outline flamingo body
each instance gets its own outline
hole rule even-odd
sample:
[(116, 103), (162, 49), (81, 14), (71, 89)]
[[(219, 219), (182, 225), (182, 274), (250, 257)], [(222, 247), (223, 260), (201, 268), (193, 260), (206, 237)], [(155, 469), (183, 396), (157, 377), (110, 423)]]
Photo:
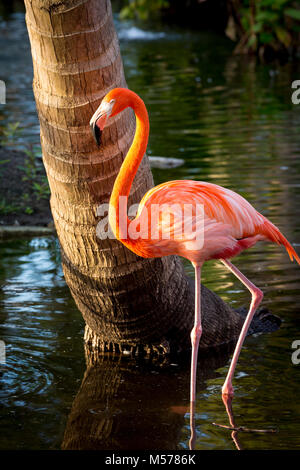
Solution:
[[(291, 257), (295, 257), (299, 263), (299, 258), (294, 249), (276, 227), (261, 214), (255, 210), (251, 204), (240, 195), (230, 190), (211, 183), (189, 180), (179, 180), (164, 183), (153, 188), (147, 192), (140, 202), (136, 219), (129, 224), (144, 226), (148, 229), (153, 227), (152, 219), (147, 224), (143, 224), (143, 218), (145, 213), (149, 219), (151, 215), (151, 206), (156, 205), (164, 208), (159, 217), (157, 231), (159, 238), (153, 239), (150, 233), (141, 232), (141, 236), (135, 240), (121, 240), (133, 251), (141, 257), (159, 257), (174, 254), (182, 256), (197, 264), (213, 259), (225, 259), (233, 257), (252, 246), (258, 241), (263, 240), (283, 244), (287, 249)], [(197, 232), (197, 215), (196, 212), (185, 218), (184, 222), (190, 229), (185, 231), (188, 237), (184, 237), (183, 222), (184, 207), (190, 205), (204, 207), (203, 224), (198, 224), (202, 233)], [(199, 239), (205, 241), (199, 249), (199, 243), (194, 239)], [(171, 209), (176, 205), (181, 209), (177, 212)], [(171, 234), (168, 238), (165, 234)], [(194, 233), (193, 239), (190, 234)], [(177, 233), (183, 236), (176, 236)]]
[[(116, 88), (107, 94), (91, 119), (90, 123), (96, 142), (100, 144), (101, 132), (107, 124), (108, 118), (116, 115), (129, 106), (134, 110), (136, 118), (136, 129), (133, 141), (115, 181), (109, 204), (109, 222), (117, 239), (138, 255), (147, 258), (177, 254), (190, 260), (195, 268), (195, 317), (194, 326), (191, 332), (192, 355), (191, 364), (191, 384), (190, 401), (194, 404), (196, 387), (196, 370), (198, 347), (202, 331), (201, 320), (201, 269), (204, 262), (213, 259), (219, 259), (250, 291), (252, 298), (251, 305), (239, 337), (222, 390), (223, 396), (233, 396), (232, 379), (241, 348), (251, 321), (264, 294), (228, 260), (262, 240), (284, 245), (291, 259), (300, 263), (300, 258), (280, 230), (265, 217), (254, 209), (250, 203), (237, 193), (212, 183), (187, 180), (172, 181), (156, 186), (146, 193), (140, 203), (136, 217), (131, 221), (127, 215), (127, 202), (133, 180), (147, 147), (149, 128), (148, 112), (140, 97), (128, 89)], [(184, 212), (188, 205), (190, 212)], [(158, 211), (151, 211), (157, 207)]]
[[(182, 256), (197, 264), (213, 259), (230, 259), (256, 244), (257, 241), (267, 241), (281, 244), (285, 246), (291, 258), (300, 261), (296, 252), (277, 227), (256, 210), (247, 200), (233, 191), (211, 183), (189, 180), (178, 180), (164, 183), (153, 188), (146, 193), (140, 202), (136, 218), (129, 222), (129, 230), (134, 225), (134, 229), (140, 228), (138, 239), (125, 238), (119, 238), (127, 247), (138, 255), (147, 258), (158, 257), (175, 254)], [(194, 206), (198, 205), (203, 207), (203, 224), (198, 224), (202, 233), (197, 232), (197, 214), (193, 213), (189, 217), (185, 217), (184, 222), (189, 229), (184, 231), (182, 226), (183, 222), (184, 207), (190, 205)], [(151, 217), (151, 208), (154, 204), (163, 208), (155, 222), (157, 226), (155, 232), (159, 237), (152, 238), (149, 228), (153, 228), (153, 221)], [(203, 245), (195, 239), (204, 241)], [(190, 237), (192, 232), (195, 237)], [(179, 209), (176, 213), (176, 205)]]

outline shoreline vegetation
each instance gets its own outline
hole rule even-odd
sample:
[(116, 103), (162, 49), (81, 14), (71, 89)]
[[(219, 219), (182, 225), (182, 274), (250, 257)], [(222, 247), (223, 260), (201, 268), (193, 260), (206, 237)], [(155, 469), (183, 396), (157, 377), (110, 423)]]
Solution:
[(8, 149), (10, 148), (0, 145), (0, 231), (6, 226), (15, 226), (13, 233), (18, 233), (17, 226), (23, 229), (18, 231), (24, 232), (24, 226), (39, 227), (49, 228), (50, 230), (54, 230), (54, 226), (50, 209), (49, 198), (50, 193), (42, 160), (37, 157), (34, 150), (30, 149), (24, 151)]
[[(180, 26), (185, 28), (201, 30), (211, 30), (223, 35), (231, 40), (233, 44), (233, 54), (255, 55), (264, 61), (285, 60), (298, 57), (300, 53), (300, 8), (298, 0), (111, 0), (113, 11), (121, 20), (133, 20), (141, 25), (146, 24), (156, 26)], [(9, 2), (0, 2), (0, 17), (5, 18), (15, 11), (25, 11), (23, 0), (13, 0)]]
[(284, 59), (297, 56), (300, 52), (300, 13), (299, 2), (292, 0), (154, 0), (115, 0), (121, 19), (135, 19), (142, 22), (159, 20), (163, 24), (176, 24), (195, 29), (210, 29), (222, 34), (232, 40), (234, 45), (233, 54), (243, 54), (256, 55), (262, 60), (273, 60), (277, 58)]

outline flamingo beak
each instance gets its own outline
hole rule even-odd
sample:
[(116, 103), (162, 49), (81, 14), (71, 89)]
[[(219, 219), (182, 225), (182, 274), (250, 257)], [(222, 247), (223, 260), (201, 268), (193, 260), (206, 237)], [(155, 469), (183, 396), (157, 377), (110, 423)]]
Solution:
[(114, 100), (112, 100), (112, 101), (108, 103), (105, 101), (103, 101), (92, 117), (90, 121), (90, 126), (97, 145), (98, 145), (99, 148), (101, 144), (101, 138), (103, 130), (111, 113), (113, 104), (114, 104)]
[(106, 113), (101, 113), (97, 114), (95, 113), (90, 122), (90, 126), (95, 140), (98, 147), (102, 146), (101, 145), (101, 140), (102, 132), (105, 126), (107, 115)]

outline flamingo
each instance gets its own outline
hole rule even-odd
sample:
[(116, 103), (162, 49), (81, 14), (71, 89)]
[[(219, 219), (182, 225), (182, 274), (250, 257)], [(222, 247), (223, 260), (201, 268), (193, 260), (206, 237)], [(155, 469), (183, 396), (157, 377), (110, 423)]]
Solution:
[[(142, 198), (135, 219), (129, 220), (127, 213), (127, 201), (133, 181), (147, 147), (149, 132), (149, 120), (145, 104), (137, 94), (127, 88), (114, 88), (106, 94), (89, 122), (98, 147), (101, 142), (101, 134), (110, 119), (128, 107), (133, 109), (136, 119), (136, 127), (134, 139), (120, 169), (114, 184), (109, 203), (108, 220), (115, 237), (129, 249), (141, 257), (148, 258), (167, 256), (176, 254), (188, 259), (195, 269), (195, 313), (194, 324), (190, 334), (192, 350), (191, 358), (190, 403), (194, 405), (196, 398), (196, 373), (199, 342), (202, 334), (201, 317), (201, 269), (205, 261), (216, 259), (221, 261), (247, 288), (251, 294), (251, 304), (239, 336), (222, 390), (222, 398), (233, 397), (234, 393), (232, 381), (239, 355), (251, 321), (263, 297), (262, 291), (257, 287), (231, 263), (230, 259), (262, 240), (283, 245), (287, 251), (291, 260), (295, 259), (300, 265), (300, 259), (295, 250), (275, 225), (254, 209), (252, 205), (240, 195), (230, 190), (212, 183), (190, 180), (178, 180), (163, 183), (149, 190)], [(158, 212), (152, 211), (153, 207), (159, 208)], [(184, 211), (187, 206), (190, 210)]]

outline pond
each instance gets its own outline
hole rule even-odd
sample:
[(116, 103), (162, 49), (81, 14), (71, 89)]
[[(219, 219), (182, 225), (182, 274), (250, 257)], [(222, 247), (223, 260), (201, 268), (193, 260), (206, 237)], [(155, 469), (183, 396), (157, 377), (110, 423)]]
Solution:
[[(0, 340), (6, 344), (6, 362), (0, 365), (1, 438), (0, 449), (52, 449), (69, 448), (122, 450), (131, 449), (187, 449), (190, 435), (188, 404), (189, 363), (185, 361), (155, 363), (115, 357), (105, 358), (96, 367), (87, 369), (83, 340), (84, 322), (72, 299), (63, 277), (57, 239), (49, 238), (0, 242)], [(151, 130), (148, 152), (149, 156), (182, 159), (185, 163), (178, 168), (152, 169), (156, 184), (173, 179), (194, 179), (217, 183), (239, 192), (277, 225), (300, 254), (300, 137), (300, 107), (291, 103), (291, 82), (300, 78), (300, 62), (261, 64), (246, 57), (232, 57), (232, 43), (215, 34), (153, 28), (146, 31), (131, 23), (121, 23), (116, 20), (128, 86), (142, 96), (149, 110)], [(293, 341), (300, 340), (299, 323), (300, 285), (298, 264), (290, 262), (287, 253), (279, 246), (260, 244), (236, 258), (235, 263), (265, 294), (263, 305), (283, 321), (276, 333), (248, 336), (237, 367), (233, 408), (236, 425), (257, 429), (275, 429), (276, 433), (240, 432), (233, 439), (230, 430), (214, 426), (213, 422), (228, 425), (228, 418), (219, 393), (230, 362), (228, 356), (200, 362), (196, 408), (196, 449), (298, 449), (300, 445), (300, 365), (292, 363)], [(0, 79), (5, 80), (7, 88), (7, 104), (0, 106), (0, 128), (6, 128), (9, 122), (20, 121), (24, 129), (15, 144), (39, 142), (39, 128), (31, 87), (32, 73), (30, 52), (23, 12), (15, 12), (0, 21)], [(250, 305), (249, 293), (220, 263), (210, 262), (205, 265), (203, 283), (235, 307)], [(193, 268), (185, 262), (187, 272), (193, 277)]]

